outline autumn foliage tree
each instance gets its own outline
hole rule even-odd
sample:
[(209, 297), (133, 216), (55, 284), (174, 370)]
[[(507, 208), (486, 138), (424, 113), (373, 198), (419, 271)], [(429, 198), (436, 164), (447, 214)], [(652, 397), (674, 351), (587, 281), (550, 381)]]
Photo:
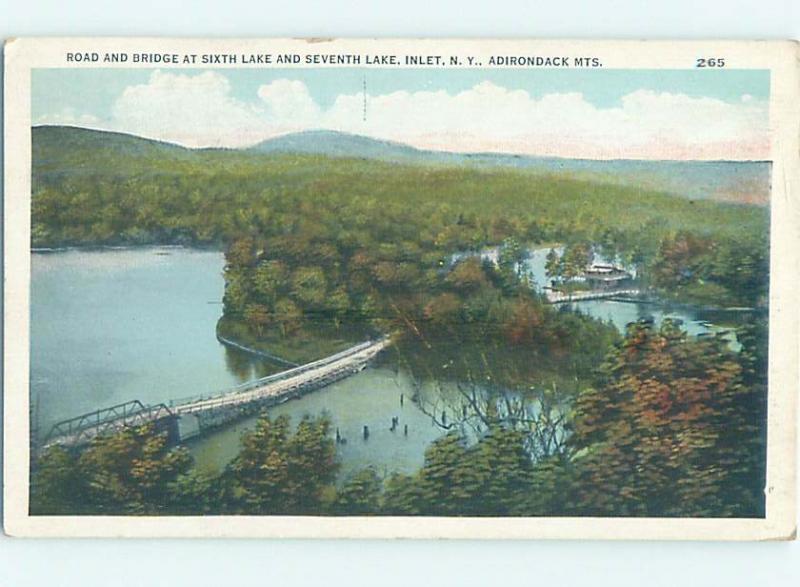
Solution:
[(765, 304), (769, 272), (768, 245), (757, 236), (749, 235), (736, 240), (728, 238), (715, 238), (684, 231), (663, 237), (657, 252), (648, 269), (652, 284), (667, 295), (689, 297), (707, 303), (726, 305), (743, 304), (755, 306)]
[(242, 439), (240, 452), (228, 468), (227, 474), (230, 491), (230, 506), (234, 513), (269, 514), (312, 514), (330, 506), (335, 497), (334, 481), (338, 470), (334, 443), (330, 436), (330, 421), (326, 418), (303, 418), (293, 432), (288, 416), (280, 416), (274, 420), (265, 414), (258, 420), (255, 429), (245, 434)]
[(38, 470), (32, 489), (32, 509), (40, 513), (79, 513), (86, 512), (112, 514), (146, 514), (169, 513), (176, 501), (180, 499), (180, 480), (190, 471), (193, 461), (185, 447), (171, 448), (168, 444), (166, 434), (158, 433), (150, 423), (143, 426), (126, 428), (114, 435), (98, 437), (80, 454), (56, 446), (46, 450), (37, 463)]
[(763, 389), (745, 383), (740, 362), (719, 337), (690, 338), (674, 323), (666, 319), (659, 329), (647, 320), (630, 325), (624, 341), (611, 353), (602, 368), (602, 384), (583, 392), (577, 399), (571, 442), (575, 453), (572, 509), (583, 515), (655, 516), (758, 516), (763, 514), (763, 447), (759, 440), (764, 423)]
[(388, 479), (384, 499), (384, 513), (407, 515), (468, 516), (493, 515), (497, 516), (520, 515), (527, 511), (531, 487), (532, 460), (524, 447), (524, 436), (521, 432), (496, 424), (475, 443), (469, 444), (463, 436), (452, 432), (433, 442), (426, 451), (424, 465), (414, 476), (396, 475)]
[(345, 515), (373, 515), (380, 512), (383, 487), (383, 482), (374, 467), (367, 467), (351, 475), (342, 485), (337, 494), (333, 509), (334, 513)]

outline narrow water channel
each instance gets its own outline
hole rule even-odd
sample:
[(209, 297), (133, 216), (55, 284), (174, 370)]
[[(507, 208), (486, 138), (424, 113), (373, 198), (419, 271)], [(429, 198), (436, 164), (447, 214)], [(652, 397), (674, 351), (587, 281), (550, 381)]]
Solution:
[[(282, 368), (222, 345), (215, 338), (215, 325), (221, 313), (223, 256), (220, 252), (177, 248), (147, 248), (91, 251), (77, 250), (32, 254), (31, 303), (31, 420), (41, 438), (58, 421), (134, 399), (150, 404), (216, 392)], [(295, 423), (304, 415), (328, 414), (344, 441), (338, 448), (343, 475), (370, 464), (383, 473), (414, 470), (422, 463), (425, 447), (443, 431), (411, 401), (414, 390), (406, 373), (383, 366), (373, 366), (357, 375), (271, 409), (273, 415), (288, 414)], [(692, 335), (718, 329), (708, 317), (688, 309), (603, 301), (578, 303), (579, 310), (614, 323), (619, 328), (643, 315), (680, 318)], [(249, 418), (192, 442), (190, 448), (200, 467), (219, 469), (238, 452), (240, 434), (255, 422)], [(528, 266), (535, 280), (542, 277), (545, 248), (533, 253)], [(398, 417), (399, 426), (391, 432), (392, 417)], [(364, 425), (369, 428), (369, 439), (363, 439)]]

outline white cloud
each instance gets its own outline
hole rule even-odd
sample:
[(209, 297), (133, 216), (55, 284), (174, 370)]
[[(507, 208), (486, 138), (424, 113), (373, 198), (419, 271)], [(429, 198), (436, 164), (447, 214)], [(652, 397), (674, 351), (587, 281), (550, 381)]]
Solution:
[(326, 127), (408, 142), (418, 147), (459, 151), (498, 151), (528, 154), (572, 157), (625, 158), (762, 158), (768, 155), (768, 125), (766, 104), (752, 99), (735, 104), (709, 98), (694, 98), (681, 94), (659, 93), (641, 90), (625, 95), (619, 107), (599, 108), (588, 102), (581, 93), (555, 93), (536, 98), (521, 90), (510, 90), (484, 81), (467, 91), (452, 95), (442, 92), (402, 92), (368, 97), (368, 120), (363, 122), (360, 115), (363, 95), (340, 96), (323, 118)]
[(115, 102), (112, 111), (112, 127), (139, 135), (167, 140), (190, 146), (217, 146), (240, 147), (258, 141), (268, 130), (262, 114), (256, 106), (232, 98), (230, 83), (227, 78), (218, 73), (209, 71), (193, 76), (155, 71), (146, 84), (129, 86)]
[(322, 109), (314, 100), (304, 82), (282, 78), (260, 86), (251, 103), (234, 98), (227, 77), (212, 71), (192, 75), (155, 71), (147, 83), (128, 87), (114, 104), (112, 118), (105, 127), (192, 146), (246, 146), (272, 136), (304, 129), (326, 128), (405, 142), (416, 147), (466, 152), (489, 151), (567, 157), (671, 159), (763, 159), (769, 155), (767, 103), (744, 94), (735, 104), (712, 98), (639, 90), (623, 96), (618, 106), (599, 108), (578, 92), (546, 94), (537, 98), (522, 90), (513, 90), (485, 81), (455, 95), (442, 91), (397, 92), (366, 96), (367, 117), (364, 121), (364, 96), (360, 93), (339, 95), (329, 109)]
[(318, 123), (321, 112), (319, 107), (314, 101), (304, 83), (296, 80), (279, 79), (265, 85), (260, 86), (257, 93), (263, 102), (271, 119), (276, 123), (282, 122), (288, 126), (300, 127), (309, 124), (313, 125)]
[(73, 108), (66, 108), (61, 111), (54, 114), (40, 117), (35, 121), (38, 124), (47, 124), (73, 126), (92, 127), (99, 125), (101, 121), (98, 117), (88, 114), (78, 114)]

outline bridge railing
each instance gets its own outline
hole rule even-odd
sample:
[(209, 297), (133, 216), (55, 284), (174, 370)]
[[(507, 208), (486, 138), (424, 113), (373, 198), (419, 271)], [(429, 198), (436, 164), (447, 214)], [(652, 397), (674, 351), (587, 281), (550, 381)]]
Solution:
[[(380, 344), (382, 349), (390, 338), (385, 336), (383, 339), (366, 341), (335, 354), (292, 369), (245, 383), (220, 393), (169, 401), (169, 406), (163, 403), (155, 405), (144, 405), (138, 399), (101, 409), (56, 423), (44, 439), (42, 446), (59, 443), (78, 444), (89, 441), (94, 437), (128, 426), (134, 426), (180, 415), (182, 408), (186, 408), (185, 412), (190, 413), (192, 405), (207, 402), (212, 405), (235, 404), (253, 400), (246, 397), (248, 391), (297, 376), (336, 363)], [(318, 375), (311, 374), (310, 382), (329, 377), (330, 373), (324, 372)], [(347, 364), (333, 366), (332, 372), (339, 373), (349, 368)], [(304, 382), (288, 383), (283, 386), (291, 391)], [(365, 356), (367, 360), (379, 352), (380, 348), (373, 353)]]
[(109, 429), (119, 425), (133, 422), (142, 423), (173, 415), (171, 410), (163, 403), (145, 406), (138, 400), (133, 400), (110, 407), (101, 409), (56, 423), (44, 438), (42, 445), (46, 446), (60, 439), (70, 438), (77, 442), (86, 433), (91, 431), (96, 436)]
[(251, 380), (217, 393), (192, 396), (172, 400), (168, 403), (172, 408), (191, 403), (221, 398), (232, 394), (241, 393), (302, 374), (311, 370), (328, 365), (339, 360), (356, 354), (380, 342), (389, 339), (385, 336), (383, 339), (366, 341), (324, 358), (267, 376), (255, 380)]
[(641, 289), (628, 289), (590, 290), (584, 290), (572, 292), (563, 292), (551, 289), (546, 291), (546, 296), (549, 303), (554, 304), (574, 302), (597, 299), (632, 296), (637, 296), (641, 295)]
[(110, 407), (100, 409), (72, 418), (58, 422), (51, 427), (51, 429), (45, 437), (45, 443), (55, 437), (71, 435), (88, 428), (96, 426), (109, 419), (114, 419), (123, 418), (130, 413), (143, 410), (145, 406), (138, 400), (133, 400)]

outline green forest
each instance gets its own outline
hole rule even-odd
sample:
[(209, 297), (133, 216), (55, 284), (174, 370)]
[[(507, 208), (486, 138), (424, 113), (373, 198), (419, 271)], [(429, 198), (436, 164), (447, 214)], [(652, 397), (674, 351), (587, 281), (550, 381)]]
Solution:
[(243, 436), (239, 455), (217, 476), (196, 470), (185, 448), (172, 448), (150, 427), (131, 428), (116, 436), (100, 437), (81, 453), (55, 447), (42, 454), (32, 486), (32, 514), (137, 514), (146, 515), (233, 514), (506, 516), (763, 516), (765, 382), (761, 334), (755, 327), (743, 332), (744, 349), (736, 356), (719, 339), (692, 340), (668, 321), (659, 328), (645, 322), (631, 325), (625, 338), (614, 345), (597, 372), (596, 385), (582, 391), (569, 415), (570, 437), (562, 444), (531, 458), (530, 441), (544, 441), (538, 434), (554, 421), (541, 417), (536, 428), (526, 430), (512, 425), (495, 404), (487, 403), (485, 433), (474, 443), (455, 432), (444, 435), (426, 450), (424, 465), (416, 474), (381, 477), (374, 468), (364, 468), (337, 484), (336, 447), (327, 418), (305, 418), (294, 427), (286, 417), (261, 416), (255, 428)]
[[(458, 391), (450, 413), (463, 413), (426, 451), (424, 465), (415, 474), (386, 476), (369, 467), (341, 480), (330, 420), (322, 416), (294, 422), (264, 414), (255, 428), (242, 437), (239, 455), (218, 475), (198, 471), (185, 448), (168, 446), (165, 439), (146, 427), (99, 439), (81, 453), (54, 448), (39, 457), (32, 485), (32, 513), (422, 515), (763, 516), (764, 499), (769, 208), (682, 198), (677, 195), (505, 168), (386, 163), (361, 159), (223, 150), (192, 150), (124, 135), (58, 127), (33, 128), (32, 247), (175, 244), (225, 250), (225, 291), (218, 333), (298, 363), (319, 358), (367, 338), (387, 334), (394, 340), (385, 360), (408, 370), (418, 382), (445, 382)], [(721, 336), (691, 337), (676, 322), (639, 320), (620, 333), (612, 324), (547, 304), (520, 268), (530, 246), (565, 246), (563, 271), (575, 271), (591, 251), (635, 267), (639, 282), (650, 294), (681, 303), (756, 309), (736, 332), (741, 349), (734, 351)], [(496, 264), (471, 254), (497, 246)], [(418, 396), (419, 408), (440, 411)]]

